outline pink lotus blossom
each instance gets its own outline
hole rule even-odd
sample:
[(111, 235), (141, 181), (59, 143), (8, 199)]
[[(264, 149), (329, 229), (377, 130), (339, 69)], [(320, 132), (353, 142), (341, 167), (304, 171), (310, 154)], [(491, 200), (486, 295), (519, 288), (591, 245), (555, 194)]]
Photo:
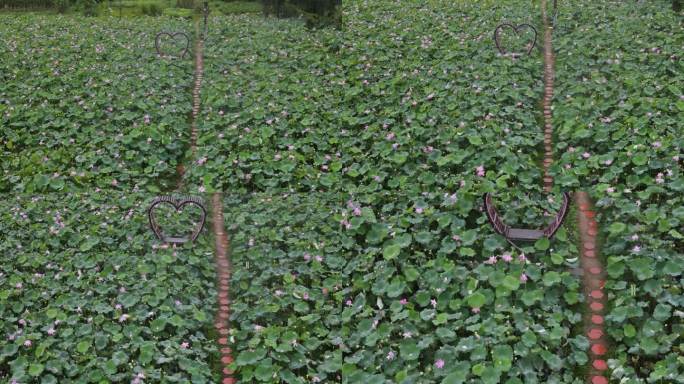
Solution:
[(507, 262), (511, 262), (513, 259), (511, 255), (507, 253), (501, 256), (501, 257), (503, 261)]
[(390, 361), (394, 360), (395, 356), (395, 353), (394, 352), (390, 350), (387, 354), (386, 358), (389, 362)]
[(613, 160), (612, 159), (608, 159), (604, 161), (604, 164), (608, 166), (612, 164)]
[(472, 312), (474, 313), (478, 313), (480, 312), (480, 308), (478, 307), (474, 307), (476, 308), (472, 308)]
[(206, 190), (207, 189), (203, 186), (201, 186), (198, 188), (198, 192), (200, 193), (204, 193)]
[(443, 368), (445, 364), (444, 360), (440, 359), (437, 359), (434, 364), (436, 368), (441, 369)]
[(486, 176), (485, 175), (485, 169), (483, 165), (481, 165), (476, 167), (477, 176), (482, 177)]
[(47, 334), (51, 336), (55, 334), (56, 332), (57, 331), (53, 328), (50, 328), (47, 330)]
[(415, 207), (415, 212), (419, 214), (423, 213), (423, 211), (424, 209), (420, 207)]
[(402, 305), (406, 305), (408, 304), (408, 300), (406, 298), (402, 298), (400, 301), (401, 306)]
[(26, 347), (31, 347), (32, 345), (32, 341), (30, 340), (25, 340), (23, 344)]
[(189, 343), (187, 342), (183, 342), (182, 344), (181, 342), (180, 348), (183, 349), (187, 349), (189, 347)]
[(491, 265), (496, 264), (498, 259), (497, 258), (496, 256), (491, 256), (483, 263)]
[(521, 262), (523, 262), (527, 261), (527, 259), (524, 253), (518, 256), (518, 260)]
[(520, 281), (524, 283), (528, 281), (528, 276), (524, 273), (522, 273), (520, 277)]
[(403, 338), (407, 339), (412, 337), (412, 333), (408, 331), (407, 331), (402, 334)]
[(611, 193), (615, 192), (615, 188), (613, 187), (608, 187), (606, 190), (607, 193)]
[(322, 262), (323, 261), (323, 257), (319, 255), (317, 255), (316, 257), (315, 255), (315, 260), (319, 262)]
[(637, 241), (639, 238), (638, 234), (634, 234), (631, 236), (631, 240), (633, 241)]
[(311, 256), (307, 253), (305, 253), (303, 256), (304, 260), (308, 262), (309, 260), (310, 262)]
[(663, 144), (659, 141), (656, 141), (652, 143), (653, 148), (660, 148), (662, 145)]
[(119, 317), (119, 322), (122, 323), (120, 322), (124, 322), (131, 316), (127, 314), (124, 314)]
[(353, 300), (347, 299), (345, 303), (347, 306), (352, 306), (353, 302), (351, 301)]
[(437, 304), (437, 301), (435, 299), (431, 299), (430, 302), (433, 308), (436, 308)]
[(639, 245), (635, 245), (632, 250), (635, 253), (637, 253), (641, 251), (641, 247)]
[(588, 152), (584, 152), (582, 155), (582, 157), (585, 159), (589, 159), (587, 158), (591, 157), (591, 154)]

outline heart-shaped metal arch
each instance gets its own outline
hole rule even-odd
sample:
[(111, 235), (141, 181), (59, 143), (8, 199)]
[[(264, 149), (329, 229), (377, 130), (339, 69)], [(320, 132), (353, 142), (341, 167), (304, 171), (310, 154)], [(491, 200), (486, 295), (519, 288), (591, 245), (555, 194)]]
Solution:
[[(153, 200), (148, 210), (149, 224), (156, 237), (160, 240), (166, 243), (184, 243), (190, 241), (195, 241), (204, 227), (206, 219), (206, 209), (201, 198), (195, 197), (186, 197), (178, 198), (171, 196), (160, 196)], [(181, 212), (186, 205), (195, 205), (200, 208), (201, 212), (200, 222), (199, 224), (192, 233), (190, 237), (170, 236), (164, 236), (155, 219), (154, 210), (159, 204), (170, 204), (175, 208), (176, 212)]]
[(561, 226), (564, 220), (567, 215), (570, 202), (570, 198), (568, 192), (563, 192), (563, 201), (560, 210), (552, 222), (544, 230), (528, 229), (513, 228), (505, 224), (496, 210), (492, 201), (492, 197), (490, 193), (484, 194), (484, 203), (485, 211), (490, 222), (495, 231), (506, 238), (507, 240), (532, 241), (537, 240), (543, 237), (552, 238)]
[(169, 36), (172, 40), (176, 40), (176, 36), (182, 36), (185, 38), (186, 44), (185, 48), (181, 52), (180, 59), (184, 58), (189, 51), (190, 45), (190, 38), (186, 33), (182, 32), (166, 32), (164, 31), (157, 34), (155, 38), (155, 47), (157, 52), (160, 56), (171, 57), (175, 57), (172, 55), (165, 55), (160, 47), (160, 41), (163, 36)]
[(517, 26), (509, 23), (502, 23), (496, 27), (494, 33), (494, 37), (495, 43), (497, 48), (502, 55), (508, 53), (501, 47), (500, 40), (500, 33), (503, 28), (512, 28), (517, 36), (520, 30), (527, 28), (530, 28), (534, 33), (534, 39), (530, 47), (528, 48), (527, 53), (529, 56), (536, 45), (537, 37), (537, 30), (532, 25), (524, 23)]

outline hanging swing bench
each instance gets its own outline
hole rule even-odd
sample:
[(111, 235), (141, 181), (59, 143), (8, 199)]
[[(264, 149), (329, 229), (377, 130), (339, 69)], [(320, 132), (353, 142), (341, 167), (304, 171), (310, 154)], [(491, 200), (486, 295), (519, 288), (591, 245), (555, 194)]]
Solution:
[(485, 211), (490, 223), (496, 232), (504, 237), (509, 241), (535, 241), (542, 238), (552, 238), (561, 226), (567, 215), (570, 202), (570, 197), (567, 192), (563, 192), (563, 200), (560, 210), (556, 215), (552, 222), (543, 230), (537, 229), (531, 229), (513, 228), (503, 222), (492, 201), (492, 196), (489, 192), (484, 195), (484, 205)]

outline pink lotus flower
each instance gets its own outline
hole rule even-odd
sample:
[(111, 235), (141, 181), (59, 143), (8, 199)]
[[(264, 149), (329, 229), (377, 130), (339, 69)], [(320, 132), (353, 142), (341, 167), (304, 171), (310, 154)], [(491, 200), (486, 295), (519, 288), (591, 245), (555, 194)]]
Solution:
[(394, 352), (390, 350), (387, 354), (386, 358), (389, 362), (390, 361), (394, 360), (395, 356), (395, 353)]
[(25, 340), (23, 344), (26, 347), (31, 347), (32, 345), (32, 341), (30, 340)]
[(507, 262), (511, 262), (513, 259), (511, 255), (507, 253), (501, 256), (501, 257), (503, 261)]
[(443, 368), (445, 364), (444, 360), (440, 359), (437, 359), (434, 364), (436, 368), (441, 369)]
[(403, 305), (407, 305), (408, 303), (407, 299), (406, 298), (402, 298), (400, 301), (400, 304)]
[(437, 304), (437, 301), (435, 299), (431, 299), (430, 302), (433, 308), (436, 308)]
[(477, 176), (482, 177), (486, 176), (485, 175), (485, 169), (483, 165), (481, 165), (476, 167)]
[(182, 344), (181, 342), (180, 348), (183, 349), (187, 349), (189, 347), (189, 343), (187, 342), (183, 342)]
[(582, 157), (585, 159), (589, 159), (587, 158), (591, 157), (591, 154), (588, 152), (584, 152), (582, 155)]
[(419, 214), (423, 213), (423, 208), (419, 207), (415, 207), (415, 212)]
[(476, 308), (472, 308), (472, 312), (474, 313), (478, 313), (480, 312), (480, 308), (478, 307), (474, 307)]
[(522, 273), (520, 277), (520, 281), (524, 283), (528, 281), (528, 276), (524, 273)]
[(483, 263), (491, 265), (496, 264), (498, 259), (497, 258), (496, 256), (491, 256)]
[(519, 261), (521, 262), (525, 262), (527, 259), (525, 255), (526, 254), (520, 254), (518, 258)]

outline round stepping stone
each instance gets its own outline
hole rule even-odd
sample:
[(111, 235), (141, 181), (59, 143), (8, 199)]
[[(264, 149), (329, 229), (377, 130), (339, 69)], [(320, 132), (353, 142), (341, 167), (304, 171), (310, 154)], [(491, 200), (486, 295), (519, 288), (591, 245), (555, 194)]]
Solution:
[(593, 211), (587, 210), (589, 211), (585, 211), (585, 216), (587, 216), (589, 218), (594, 218), (596, 214), (596, 213), (597, 212)]
[(588, 235), (593, 237), (597, 235), (598, 234), (597, 230), (593, 228), (589, 228), (587, 231), (587, 233)]
[(598, 299), (596, 300), (603, 298), (604, 295), (602, 291), (598, 290), (595, 290), (591, 291), (590, 296), (594, 299)]
[(234, 373), (227, 367), (226, 366), (223, 370), (224, 375), (231, 375)]
[(592, 328), (587, 334), (590, 339), (595, 340), (596, 340), (602, 337), (603, 336), (603, 332), (600, 329), (596, 328)]
[(600, 325), (603, 324), (604, 320), (603, 316), (599, 315), (592, 315), (591, 318), (591, 322), (596, 325)]
[(594, 360), (593, 364), (592, 364), (595, 369), (602, 371), (608, 369), (606, 361), (602, 359), (596, 359), (598, 360)]
[(225, 305), (221, 305), (223, 306), (220, 306), (220, 310), (225, 312), (229, 312), (230, 308), (229, 310), (229, 306)]
[(595, 247), (595, 243), (592, 241), (588, 241), (583, 244), (585, 249), (589, 250), (593, 250)]
[(227, 319), (229, 317), (229, 313), (225, 312), (221, 312), (220, 314), (219, 312), (219, 317), (223, 319)]
[(221, 345), (227, 345), (228, 343), (228, 339), (225, 337), (223, 337), (218, 339), (218, 343)]
[(593, 267), (589, 269), (592, 274), (600, 274), (601, 272), (601, 268), (597, 267)]
[(608, 384), (608, 379), (602, 376), (595, 376), (591, 378), (591, 384)]
[(226, 291), (222, 291), (218, 293), (219, 298), (227, 298), (228, 296), (228, 292)]
[(592, 345), (591, 350), (595, 355), (604, 355), (607, 351), (607, 350), (604, 344), (599, 343), (595, 343), (597, 344)]
[(584, 255), (587, 257), (594, 258), (596, 256), (595, 251), (591, 250), (588, 250), (584, 252)]
[(222, 305), (229, 305), (230, 301), (228, 298), (220, 298), (219, 303)]
[(604, 307), (602, 303), (596, 302), (592, 302), (590, 305), (590, 309), (595, 312), (597, 312), (602, 311)]
[(223, 356), (221, 359), (221, 361), (222, 363), (228, 365), (226, 364), (231, 364), (233, 360), (232, 357), (228, 356)]
[(235, 379), (231, 378), (224, 378), (222, 382), (222, 384), (234, 384), (236, 383)]

